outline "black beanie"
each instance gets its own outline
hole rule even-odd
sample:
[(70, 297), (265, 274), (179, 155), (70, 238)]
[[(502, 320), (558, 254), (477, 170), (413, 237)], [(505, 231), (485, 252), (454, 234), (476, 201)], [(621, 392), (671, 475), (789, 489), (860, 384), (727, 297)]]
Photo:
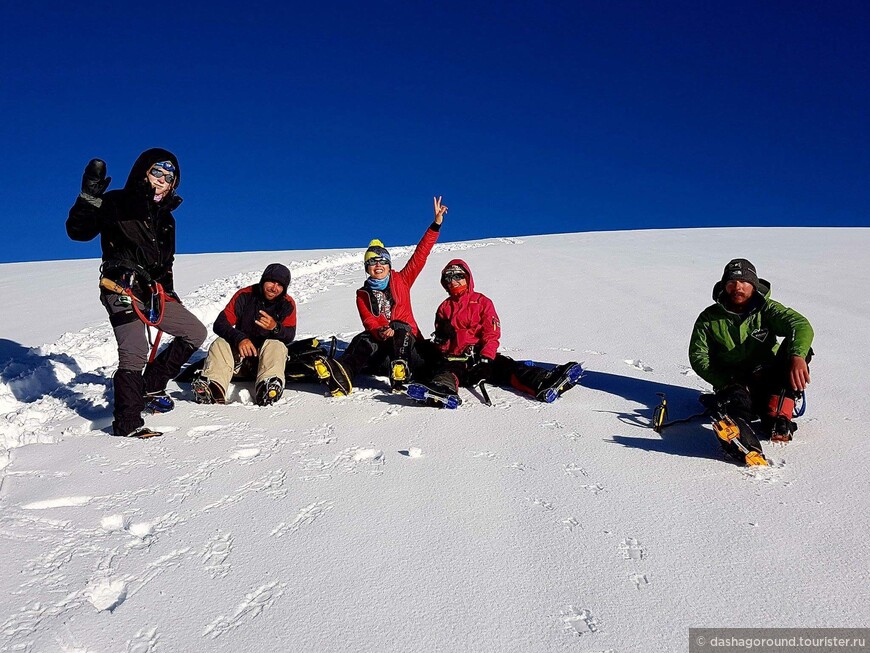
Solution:
[(730, 261), (725, 267), (722, 278), (722, 284), (732, 280), (740, 280), (750, 283), (757, 291), (759, 282), (755, 266), (748, 259), (738, 258)]
[(281, 284), (285, 292), (286, 292), (289, 287), (291, 279), (291, 273), (287, 267), (279, 263), (272, 263), (266, 267), (261, 277), (260, 282), (261, 285), (268, 281), (272, 281)]

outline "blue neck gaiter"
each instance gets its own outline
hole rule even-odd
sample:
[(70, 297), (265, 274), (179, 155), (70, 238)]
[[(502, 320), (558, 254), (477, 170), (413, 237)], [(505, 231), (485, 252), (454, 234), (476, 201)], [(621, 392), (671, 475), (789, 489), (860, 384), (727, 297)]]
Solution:
[(390, 275), (387, 275), (386, 277), (380, 280), (369, 277), (367, 278), (365, 283), (367, 287), (371, 289), (376, 290), (382, 291), (386, 289), (389, 283)]

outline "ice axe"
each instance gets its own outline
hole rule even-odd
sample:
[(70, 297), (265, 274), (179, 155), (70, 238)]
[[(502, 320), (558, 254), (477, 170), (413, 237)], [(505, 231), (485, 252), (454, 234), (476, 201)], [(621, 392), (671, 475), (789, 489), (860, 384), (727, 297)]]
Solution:
[(660, 400), (653, 412), (651, 427), (659, 434), (666, 428), (672, 425), (689, 422), (709, 415), (709, 411), (705, 410), (689, 416), (669, 421), (668, 405), (666, 396), (664, 392), (656, 393)]

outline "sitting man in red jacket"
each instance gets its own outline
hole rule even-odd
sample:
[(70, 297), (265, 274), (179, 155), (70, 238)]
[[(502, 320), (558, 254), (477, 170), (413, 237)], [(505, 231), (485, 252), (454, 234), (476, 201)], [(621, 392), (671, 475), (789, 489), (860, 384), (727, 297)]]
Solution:
[(444, 358), (430, 384), (410, 383), (406, 393), (412, 398), (455, 409), (461, 402), (457, 392), (460, 385), (470, 387), (483, 381), (502, 386), (511, 386), (544, 402), (551, 402), (579, 382), (582, 372), (581, 364), (569, 362), (549, 370), (527, 361), (516, 361), (497, 352), (501, 333), (499, 319), (492, 301), (484, 295), (475, 291), (472, 274), (467, 264), (459, 259), (454, 259), (443, 269), (441, 283), (450, 295), (437, 309), (435, 339), (441, 350)]
[(391, 387), (399, 391), (410, 378), (413, 371), (423, 365), (426, 358), (433, 358), (424, 352), (428, 342), (423, 339), (412, 311), (410, 289), (422, 270), (438, 236), (447, 207), (441, 203), (441, 196), (434, 200), (434, 220), (418, 244), (408, 263), (399, 271), (392, 270), (390, 254), (379, 240), (372, 240), (364, 256), (364, 265), (368, 276), (363, 286), (356, 292), (356, 303), (365, 331), (353, 338), (346, 350), (338, 359), (322, 357), (315, 360), (314, 369), (332, 396), (345, 396), (352, 392), (352, 379), (362, 370), (377, 371), (388, 362)]
[(203, 370), (191, 383), (196, 403), (225, 403), (229, 383), (233, 379), (256, 379), (255, 400), (259, 406), (269, 405), (280, 399), (284, 388), (284, 372), (288, 354), (288, 345), (293, 342), (296, 332), (296, 307), (293, 298), (285, 293), (290, 283), (291, 275), (287, 267), (277, 262), (266, 267), (258, 284), (243, 288), (236, 293), (215, 321), (213, 328), (218, 337), (210, 346)]

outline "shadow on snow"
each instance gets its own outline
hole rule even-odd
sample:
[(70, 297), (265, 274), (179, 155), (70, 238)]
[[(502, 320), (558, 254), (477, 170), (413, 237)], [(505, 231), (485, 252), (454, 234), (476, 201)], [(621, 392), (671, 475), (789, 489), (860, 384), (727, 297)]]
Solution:
[(646, 434), (642, 438), (618, 434), (612, 435), (612, 441), (623, 446), (672, 455), (721, 460), (721, 450), (711, 430), (704, 427), (705, 421), (700, 418), (684, 424), (676, 424), (663, 430), (659, 435), (651, 428), (654, 409), (659, 403), (658, 393), (666, 393), (670, 419), (678, 419), (700, 412), (702, 407), (699, 401), (701, 391), (695, 389), (626, 376), (586, 370), (581, 381), (583, 387), (617, 396), (643, 407), (630, 412), (616, 412), (617, 419), (624, 424), (646, 429)]
[[(28, 348), (15, 341), (0, 338), (0, 382), (7, 387), (16, 401), (27, 404), (33, 403), (46, 396), (51, 396), (64, 402), (69, 409), (88, 420), (98, 420), (111, 414), (112, 389), (110, 379), (103, 375), (90, 372), (83, 372), (74, 358), (65, 354), (40, 354), (37, 348)], [(96, 406), (92, 399), (86, 397), (72, 388), (81, 384), (102, 386), (102, 396), (106, 404)], [(56, 365), (63, 365), (75, 375), (69, 382), (62, 382), (57, 375)]]

